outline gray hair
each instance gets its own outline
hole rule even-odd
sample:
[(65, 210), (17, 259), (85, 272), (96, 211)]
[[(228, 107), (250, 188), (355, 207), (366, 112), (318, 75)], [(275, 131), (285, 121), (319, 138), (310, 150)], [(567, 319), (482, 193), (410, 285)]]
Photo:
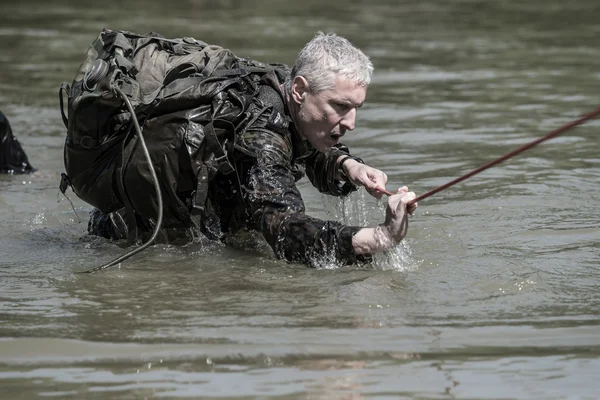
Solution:
[(309, 84), (309, 93), (317, 93), (334, 87), (334, 80), (337, 75), (341, 75), (363, 86), (369, 86), (374, 67), (368, 57), (345, 38), (333, 33), (325, 34), (319, 31), (312, 40), (306, 44), (299, 54), (291, 71), (290, 79), (286, 83), (286, 90), (290, 94), (292, 81), (297, 76), (303, 76)]

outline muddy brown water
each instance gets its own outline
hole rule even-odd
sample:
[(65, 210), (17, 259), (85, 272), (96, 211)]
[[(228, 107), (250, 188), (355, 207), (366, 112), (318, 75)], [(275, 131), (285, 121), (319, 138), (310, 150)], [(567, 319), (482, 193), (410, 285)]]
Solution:
[[(600, 397), (600, 206), (600, 121), (593, 121), (422, 202), (411, 222), (406, 242), (368, 266), (312, 269), (275, 260), (262, 241), (241, 241), (233, 248), (204, 241), (182, 247), (157, 245), (111, 270), (95, 275), (74, 274), (123, 254), (122, 245), (85, 236), (87, 205), (70, 195), (81, 222), (58, 190), (65, 130), (58, 110), (59, 83), (71, 80), (88, 46), (103, 27), (146, 33), (154, 30), (168, 37), (190, 36), (232, 49), (237, 55), (292, 64), (298, 50), (318, 30), (343, 33), (372, 57), (376, 69), (365, 106), (360, 110), (356, 129), (343, 139), (354, 152), (389, 175), (389, 190), (405, 184), (420, 194), (442, 184), (599, 106), (600, 80), (600, 15), (595, 1), (358, 1), (192, 1), (171, 2), (13, 1), (4, 1), (0, 18), (0, 106), (39, 172), (29, 176), (1, 176), (0, 186), (0, 398), (131, 399), (153, 398), (288, 399), (595, 399)], [(372, 225), (383, 219), (383, 206), (359, 191), (344, 202), (323, 197), (305, 179), (299, 184), (310, 215)]]

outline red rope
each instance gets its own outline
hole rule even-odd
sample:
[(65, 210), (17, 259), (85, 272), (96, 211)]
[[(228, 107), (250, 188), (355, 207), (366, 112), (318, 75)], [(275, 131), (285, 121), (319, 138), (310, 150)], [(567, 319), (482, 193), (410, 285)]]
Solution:
[[(506, 160), (531, 148), (545, 141), (555, 137), (583, 123), (600, 115), (600, 108), (599, 108), (583, 116), (552, 131), (546, 135), (522, 146), (494, 160), (490, 161), (475, 169), (449, 182), (423, 194), (417, 197), (408, 203), (409, 205), (429, 197), (436, 193), (465, 180), (485, 170)], [(381, 191), (392, 196), (392, 193), (386, 190)]]

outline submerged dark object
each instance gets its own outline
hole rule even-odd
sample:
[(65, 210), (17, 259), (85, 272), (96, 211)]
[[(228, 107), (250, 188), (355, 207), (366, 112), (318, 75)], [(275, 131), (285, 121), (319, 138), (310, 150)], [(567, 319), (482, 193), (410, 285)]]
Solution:
[(27, 156), (19, 142), (13, 134), (9, 121), (4, 114), (0, 111), (0, 173), (17, 174), (21, 174), (34, 172), (35, 170), (29, 162)]

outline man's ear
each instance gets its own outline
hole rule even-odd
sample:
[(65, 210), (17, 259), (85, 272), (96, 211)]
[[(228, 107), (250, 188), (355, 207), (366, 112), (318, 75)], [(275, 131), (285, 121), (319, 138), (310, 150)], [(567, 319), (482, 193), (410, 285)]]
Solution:
[(298, 75), (294, 79), (292, 83), (291, 92), (292, 98), (297, 104), (301, 104), (306, 93), (308, 93), (309, 85), (306, 79), (302, 76)]

